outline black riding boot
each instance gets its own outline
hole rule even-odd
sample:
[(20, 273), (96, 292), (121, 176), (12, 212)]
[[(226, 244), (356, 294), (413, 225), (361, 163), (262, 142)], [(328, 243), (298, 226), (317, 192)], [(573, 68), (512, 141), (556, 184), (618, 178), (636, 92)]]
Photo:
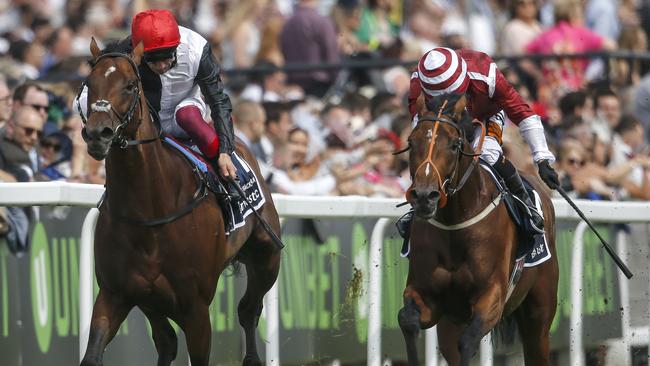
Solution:
[(401, 255), (405, 258), (408, 254), (409, 250), (408, 246), (410, 237), (410, 229), (413, 219), (414, 214), (414, 210), (412, 208), (411, 210), (398, 219), (396, 223), (396, 227), (399, 234), (403, 239), (403, 243), (401, 251)]
[(511, 162), (501, 156), (493, 166), (502, 177), (510, 193), (523, 202), (528, 209), (530, 215), (531, 223), (538, 232), (543, 233), (544, 225), (544, 221), (542, 216), (538, 211), (536, 207), (524, 186), (522, 179), (516, 169)]
[[(239, 193), (232, 183), (228, 180), (224, 179), (219, 174), (220, 170), (218, 164), (218, 155), (214, 157), (206, 159), (212, 167), (215, 173), (218, 174), (223, 185), (226, 189), (228, 194), (228, 200), (235, 201), (239, 200), (241, 197)], [(238, 181), (238, 176), (234, 178)]]

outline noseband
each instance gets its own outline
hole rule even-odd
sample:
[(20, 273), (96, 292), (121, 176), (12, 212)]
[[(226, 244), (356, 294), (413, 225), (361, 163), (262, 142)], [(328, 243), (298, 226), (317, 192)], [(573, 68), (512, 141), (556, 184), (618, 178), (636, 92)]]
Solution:
[[(104, 59), (120, 57), (127, 60), (131, 66), (136, 75), (136, 79), (128, 82), (133, 84), (133, 94), (134, 96), (126, 113), (122, 114), (115, 109), (108, 100), (98, 100), (91, 104), (87, 112), (89, 117), (94, 112), (106, 113), (109, 114), (109, 119), (113, 120), (111, 113), (116, 117), (119, 123), (111, 140), (112, 145), (116, 145), (123, 149), (125, 149), (130, 146), (138, 145), (153, 142), (160, 139), (160, 135), (155, 138), (140, 140), (128, 140), (122, 136), (123, 131), (133, 119), (137, 107), (140, 106), (140, 119), (142, 118), (143, 108), (140, 102), (140, 84), (141, 80), (138, 67), (131, 57), (125, 54), (117, 52), (112, 52), (101, 55), (94, 61), (91, 75), (100, 61)], [(88, 79), (85, 79), (81, 85), (76, 99), (77, 107), (85, 129), (87, 122), (87, 118), (83, 114), (79, 100), (84, 88), (87, 84)]]
[[(427, 134), (430, 139), (427, 156), (425, 160), (419, 165), (413, 177), (413, 181), (420, 170), (425, 167), (427, 176), (430, 165), (438, 176), (438, 181), (440, 189), (440, 196), (439, 207), (441, 208), (445, 206), (449, 197), (458, 192), (464, 185), (467, 181), (471, 173), (477, 164), (480, 153), (468, 153), (463, 150), (466, 140), (464, 132), (457, 123), (441, 115), (443, 105), (437, 117), (425, 116), (419, 119), (418, 123), (425, 121), (434, 122), (433, 130), (430, 129)], [(443, 181), (442, 175), (432, 159), (437, 136), (437, 130), (441, 123), (447, 124), (453, 127), (458, 133), (459, 137), (453, 142), (452, 147), (456, 155), (453, 173)], [(473, 158), (471, 163), (458, 182), (454, 187), (447, 188), (450, 183), (455, 180), (458, 173), (461, 156), (468, 156)], [(479, 144), (479, 152), (485, 135), (485, 126), (479, 122), (473, 122), (473, 124), (481, 126), (482, 132)]]

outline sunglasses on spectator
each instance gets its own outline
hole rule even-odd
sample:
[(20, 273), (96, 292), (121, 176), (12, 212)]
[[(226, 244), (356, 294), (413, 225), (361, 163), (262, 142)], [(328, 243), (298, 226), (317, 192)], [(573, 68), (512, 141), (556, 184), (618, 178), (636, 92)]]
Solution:
[(17, 126), (24, 130), (23, 131), (27, 137), (31, 136), (36, 132), (37, 137), (40, 138), (42, 135), (42, 130), (40, 130), (33, 128), (29, 127)]
[(581, 167), (585, 165), (585, 161), (583, 160), (574, 159), (570, 158), (572, 159), (568, 159), (568, 163), (571, 165), (577, 165), (581, 166)]
[(7, 95), (7, 96), (0, 98), (0, 102), (9, 102), (12, 96), (11, 95)]
[(42, 110), (46, 112), (48, 112), (47, 111), (49, 107), (48, 105), (29, 104), (28, 105), (37, 110)]
[(52, 148), (55, 152), (59, 152), (61, 150), (61, 146), (59, 143), (51, 141), (45, 140), (40, 142), (40, 146), (43, 148)]

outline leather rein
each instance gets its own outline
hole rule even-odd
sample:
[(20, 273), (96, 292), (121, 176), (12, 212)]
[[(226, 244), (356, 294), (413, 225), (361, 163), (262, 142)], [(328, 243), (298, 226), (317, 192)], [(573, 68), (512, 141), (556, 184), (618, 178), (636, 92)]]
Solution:
[[(139, 139), (129, 140), (122, 136), (123, 131), (133, 119), (137, 107), (139, 106), (139, 122), (143, 117), (143, 106), (140, 102), (141, 94), (141, 79), (138, 67), (130, 56), (117, 52), (103, 54), (93, 61), (93, 71), (101, 59), (113, 58), (117, 57), (126, 59), (133, 69), (136, 75), (136, 80), (129, 81), (134, 85), (133, 93), (134, 97), (130, 104), (129, 108), (125, 114), (120, 113), (114, 109), (110, 102), (104, 100), (100, 100), (94, 103), (92, 107), (88, 109), (88, 118), (92, 112), (101, 112), (109, 114), (109, 118), (112, 119), (114, 115), (119, 122), (111, 142), (115, 146), (123, 150), (129, 147), (160, 141), (163, 137), (161, 125), (157, 124), (158, 132), (158, 136), (147, 139)], [(137, 226), (154, 227), (172, 222), (187, 214), (200, 204), (203, 199), (208, 195), (208, 185), (205, 176), (200, 172), (198, 168), (194, 167), (193, 171), (200, 181), (197, 189), (194, 193), (191, 201), (182, 208), (172, 213), (161, 218), (149, 220), (140, 220), (131, 218), (118, 214), (112, 212), (108, 209), (110, 215), (124, 222)], [(82, 82), (76, 101), (78, 110), (84, 125), (82, 132), (85, 132), (85, 127), (87, 120), (82, 111), (79, 99), (84, 88), (87, 87), (87, 79)], [(106, 199), (107, 194), (106, 190), (97, 207), (100, 208)], [(151, 111), (155, 111), (146, 99), (145, 100), (149, 108), (151, 119)]]

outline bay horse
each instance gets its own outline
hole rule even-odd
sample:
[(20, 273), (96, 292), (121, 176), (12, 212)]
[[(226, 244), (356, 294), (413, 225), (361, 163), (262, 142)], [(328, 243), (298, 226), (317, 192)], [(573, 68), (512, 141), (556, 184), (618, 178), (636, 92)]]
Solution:
[(466, 97), (449, 93), (430, 102), (429, 108), (422, 108), (420, 119), (409, 137), (409, 168), (413, 183), (407, 194), (407, 201), (413, 206), (415, 214), (410, 233), (409, 271), (403, 296), (405, 306), (399, 311), (398, 320), (405, 339), (409, 366), (419, 365), (415, 340), (420, 330), (436, 325), (440, 349), (449, 365), (469, 365), (483, 336), (489, 332), (506, 316), (514, 316), (517, 323), (527, 365), (549, 365), (549, 331), (556, 311), (557, 297), (558, 267), (555, 244), (555, 222), (553, 204), (537, 179), (528, 179), (540, 196), (545, 225), (545, 234), (552, 259), (525, 270), (508, 298), (509, 278), (514, 266), (518, 240), (517, 229), (502, 200), (496, 203), (499, 192), (490, 174), (477, 165), (479, 154), (474, 152), (463, 128), (459, 125), (466, 106)]
[[(106, 159), (106, 198), (100, 208), (95, 237), (95, 269), (99, 290), (93, 309), (88, 346), (81, 365), (102, 365), (104, 350), (131, 309), (136, 306), (141, 309), (151, 324), (153, 338), (158, 355), (158, 366), (168, 366), (176, 358), (177, 338), (168, 318), (176, 322), (185, 333), (190, 360), (193, 366), (208, 365), (211, 345), (211, 329), (208, 309), (214, 295), (220, 274), (234, 260), (244, 263), (247, 275), (247, 289), (238, 305), (239, 321), (245, 332), (246, 353), (242, 365), (262, 365), (256, 348), (255, 331), (262, 308), (263, 297), (277, 279), (280, 262), (280, 249), (252, 214), (246, 220), (245, 226), (226, 236), (221, 207), (211, 194), (200, 200), (200, 183), (191, 166), (181, 154), (161, 141), (159, 128), (153, 122), (143, 91), (138, 69), (143, 53), (142, 43), (130, 55), (118, 53), (102, 54), (93, 38), (90, 46), (93, 68), (86, 81), (88, 89), (88, 105), (96, 104), (86, 120), (83, 133), (89, 155), (98, 160)], [(261, 186), (267, 201), (259, 211), (276, 235), (280, 235), (279, 219), (268, 188), (262, 179)], [(250, 151), (238, 141), (235, 151), (246, 160), (260, 179), (259, 166)], [(133, 223), (163, 218), (177, 212), (175, 220), (158, 220), (159, 224), (148, 226)]]

